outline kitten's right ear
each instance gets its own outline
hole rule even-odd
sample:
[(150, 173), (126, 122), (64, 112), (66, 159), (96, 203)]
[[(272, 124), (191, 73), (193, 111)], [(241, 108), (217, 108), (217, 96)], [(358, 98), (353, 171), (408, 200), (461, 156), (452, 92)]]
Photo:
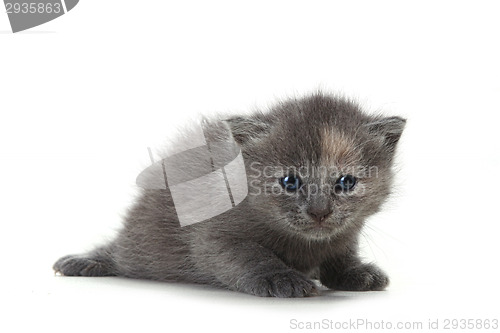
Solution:
[(234, 139), (238, 144), (243, 145), (265, 133), (269, 131), (270, 125), (266, 122), (260, 119), (253, 117), (249, 117), (247, 118), (238, 116), (224, 120), (229, 125), (232, 135)]
[(392, 117), (383, 118), (368, 124), (369, 132), (374, 134), (381, 138), (385, 147), (390, 151), (394, 151), (397, 143), (401, 136), (406, 124), (406, 119), (399, 117), (396, 116)]

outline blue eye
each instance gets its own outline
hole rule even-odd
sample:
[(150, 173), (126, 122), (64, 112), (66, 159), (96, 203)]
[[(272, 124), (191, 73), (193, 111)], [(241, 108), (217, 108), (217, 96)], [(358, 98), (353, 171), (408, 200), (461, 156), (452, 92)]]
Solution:
[(295, 191), (300, 188), (301, 184), (300, 178), (295, 176), (289, 175), (291, 176), (287, 176), (280, 179), (281, 185), (287, 190), (291, 191)]
[(337, 181), (337, 187), (342, 191), (348, 191), (353, 189), (356, 184), (356, 180), (357, 181), (355, 177), (351, 175), (344, 175), (346, 176), (341, 176)]

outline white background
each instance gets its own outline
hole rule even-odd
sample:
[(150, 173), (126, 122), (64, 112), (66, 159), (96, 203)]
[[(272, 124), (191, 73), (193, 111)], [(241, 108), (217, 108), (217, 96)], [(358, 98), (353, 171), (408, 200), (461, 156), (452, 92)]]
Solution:
[[(305, 321), (369, 319), (373, 322), (422, 321), (425, 329), (429, 320), (462, 319), (499, 319), (498, 259), (499, 250), (498, 199), (500, 81), (499, 8), (495, 1), (250, 1), (100, 1), (82, 0), (69, 14), (23, 33), (12, 34), (6, 14), (0, 13), (0, 188), (1, 312), (0, 331), (10, 332), (117, 331), (121, 332), (195, 330), (294, 332), (289, 320)], [(82, 252), (112, 236), (135, 193), (135, 177), (148, 162), (147, 147), (159, 147), (173, 129), (199, 113), (224, 112), (246, 112), (270, 105), (278, 98), (311, 92), (319, 87), (357, 98), (367, 110), (408, 117), (408, 125), (400, 143), (398, 188), (384, 212), (372, 218), (362, 240), (365, 258), (378, 262), (392, 277), (392, 284), (385, 293), (329, 293), (317, 298), (283, 300), (258, 298), (210, 288), (112, 278), (71, 278), (54, 276), (50, 266), (61, 255)]]

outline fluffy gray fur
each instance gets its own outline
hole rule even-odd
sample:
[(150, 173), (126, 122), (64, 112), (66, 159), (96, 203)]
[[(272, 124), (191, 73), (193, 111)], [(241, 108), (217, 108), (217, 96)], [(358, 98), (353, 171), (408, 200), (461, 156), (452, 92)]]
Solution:
[[(317, 295), (318, 291), (311, 278), (318, 278), (323, 285), (331, 289), (356, 291), (383, 290), (388, 284), (388, 276), (373, 264), (362, 263), (358, 255), (358, 239), (366, 218), (377, 212), (390, 193), (393, 176), (392, 167), (395, 148), (407, 121), (399, 117), (372, 116), (364, 113), (355, 102), (339, 97), (317, 93), (306, 97), (287, 100), (279, 103), (267, 112), (256, 112), (249, 116), (239, 116), (212, 120), (205, 124), (208, 141), (217, 140), (227, 135), (227, 127), (242, 150), (249, 182), (249, 196), (233, 209), (201, 223), (180, 227), (169, 190), (144, 190), (128, 213), (121, 230), (113, 241), (89, 253), (62, 257), (53, 265), (55, 271), (68, 276), (121, 276), (134, 278), (207, 284), (259, 296), (298, 297)], [(376, 170), (376, 174), (358, 174), (355, 188), (349, 193), (334, 190), (339, 178), (354, 168)], [(302, 189), (291, 194), (279, 185), (282, 171), (294, 169), (302, 181)], [(321, 167), (332, 167), (333, 173), (311, 172)], [(262, 170), (267, 166), (273, 173), (273, 177), (264, 176)], [(300, 170), (305, 166), (309, 167), (307, 173)], [(271, 186), (274, 190), (273, 195), (267, 191)], [(179, 140), (190, 140), (188, 136)]]

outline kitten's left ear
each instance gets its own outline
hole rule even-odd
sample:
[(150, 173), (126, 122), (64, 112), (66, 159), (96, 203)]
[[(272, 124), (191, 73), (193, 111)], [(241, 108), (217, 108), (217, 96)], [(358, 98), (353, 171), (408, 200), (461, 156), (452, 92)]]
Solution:
[(376, 121), (372, 122), (367, 125), (370, 133), (372, 133), (380, 137), (383, 141), (384, 146), (390, 151), (394, 151), (397, 143), (401, 136), (406, 124), (406, 119), (399, 117), (395, 116), (393, 117), (383, 118)]

